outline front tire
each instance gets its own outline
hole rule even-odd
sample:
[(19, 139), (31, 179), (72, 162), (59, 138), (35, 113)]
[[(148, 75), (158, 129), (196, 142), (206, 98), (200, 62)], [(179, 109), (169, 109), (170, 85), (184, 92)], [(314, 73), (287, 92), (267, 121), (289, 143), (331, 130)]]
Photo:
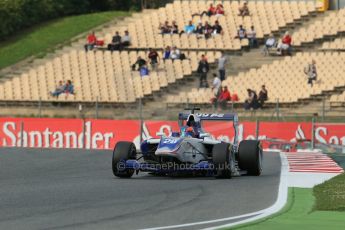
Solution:
[(125, 161), (131, 159), (136, 159), (136, 149), (135, 145), (131, 142), (118, 142), (115, 147), (113, 152), (112, 161), (112, 169), (114, 176), (122, 178), (131, 178), (134, 173), (134, 169), (126, 169), (125, 166)]
[(248, 171), (248, 175), (257, 176), (261, 175), (262, 169), (262, 149), (260, 141), (254, 140), (244, 140), (240, 143), (239, 148), (239, 157), (238, 155), (239, 160), (238, 161), (240, 169)]
[(230, 179), (232, 175), (231, 163), (231, 151), (230, 149), (231, 145), (227, 143), (221, 143), (213, 146), (212, 153), (213, 162), (215, 169), (215, 177), (218, 178), (226, 178)]

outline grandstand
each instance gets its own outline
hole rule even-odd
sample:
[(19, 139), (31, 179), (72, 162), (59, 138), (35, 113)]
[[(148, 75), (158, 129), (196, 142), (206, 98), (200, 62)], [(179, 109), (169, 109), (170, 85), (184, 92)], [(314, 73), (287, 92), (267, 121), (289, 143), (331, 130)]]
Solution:
[(238, 9), (240, 5), (238, 1), (224, 1), (223, 4), (226, 14), (220, 17), (215, 16), (199, 18), (193, 18), (193, 24), (207, 21), (212, 23), (217, 19), (223, 27), (225, 32), (223, 36), (216, 36), (206, 41), (202, 39), (198, 40), (195, 36), (189, 36), (184, 34), (180, 37), (177, 35), (154, 36), (159, 33), (159, 23), (166, 21), (176, 21), (179, 28), (183, 28), (191, 19), (191, 15), (196, 12), (201, 12), (208, 8), (209, 1), (174, 1), (174, 4), (169, 4), (165, 7), (137, 19), (126, 27), (113, 29), (104, 35), (105, 41), (109, 43), (116, 30), (123, 31), (128, 30), (133, 36), (133, 48), (143, 49), (147, 47), (152, 47), (161, 48), (167, 46), (176, 45), (183, 49), (197, 49), (212, 50), (217, 49), (221, 50), (236, 51), (241, 50), (241, 46), (248, 46), (248, 40), (243, 40), (235, 39), (239, 25), (243, 25), (246, 29), (253, 25), (256, 29), (258, 39), (262, 39), (271, 32), (277, 32), (279, 28), (283, 28), (307, 16), (316, 10), (315, 5), (311, 2), (303, 2), (273, 1), (255, 1), (248, 3), (251, 13), (251, 17), (244, 17), (238, 16)]
[[(149, 77), (140, 78), (138, 71), (132, 71), (131, 66), (136, 60), (138, 56), (146, 56), (145, 52), (141, 51), (109, 52), (98, 51), (94, 52), (87, 52), (74, 50), (50, 61), (17, 77), (11, 79), (0, 85), (0, 99), (7, 101), (40, 101), (93, 102), (97, 100), (100, 102), (129, 103), (135, 102), (138, 98), (146, 96), (167, 87), (178, 80), (191, 75), (197, 68), (197, 59), (198, 53), (194, 51), (185, 53), (191, 59), (179, 60), (167, 60), (160, 65), (157, 72), (152, 72)], [(61, 96), (57, 99), (49, 95), (49, 91), (53, 90), (56, 83), (60, 80), (64, 81), (72, 80), (75, 84), (76, 95)], [(209, 51), (205, 53), (212, 63), (220, 54)]]
[(331, 12), (320, 21), (315, 21), (308, 26), (304, 28), (304, 27), (294, 33), (293, 36), (295, 38), (293, 44), (295, 46), (300, 46), (304, 44), (312, 43), (312, 42), (326, 38), (334, 37), (339, 34), (345, 32), (345, 9), (338, 10), (340, 11)]
[(336, 50), (341, 51), (345, 51), (345, 38), (337, 38), (333, 41), (329, 42), (325, 42), (323, 43), (321, 48), (319, 49), (326, 51), (338, 51)]
[[(288, 56), (281, 60), (274, 61), (272, 65), (264, 65), (258, 69), (251, 69), (247, 73), (242, 73), (236, 76), (230, 76), (222, 83), (232, 92), (236, 92), (242, 100), (248, 97), (246, 94), (246, 89), (257, 89), (264, 83), (270, 90), (270, 97), (267, 103), (276, 103), (276, 99), (280, 98), (280, 103), (296, 103), (304, 100), (316, 95), (320, 95), (324, 92), (334, 91), (336, 87), (345, 86), (345, 79), (342, 74), (345, 72), (345, 53), (341, 52), (335, 52), (333, 53), (298, 53), (293, 57)], [(178, 97), (169, 97), (169, 103), (180, 103), (180, 101), (198, 104), (209, 104), (213, 94), (212, 89), (195, 89), (188, 93), (180, 93)], [(306, 84), (307, 79), (303, 71), (305, 63), (313, 59), (318, 61), (318, 74), (323, 77), (312, 87)]]
[[(345, 53), (343, 53), (345, 42), (341, 36), (345, 29), (345, 9), (320, 13), (314, 1), (249, 1), (250, 16), (244, 17), (238, 15), (238, 9), (242, 2), (232, 1), (212, 1), (214, 3), (223, 3), (225, 16), (197, 17), (192, 18), (192, 14), (206, 10), (210, 1), (176, 1), (158, 9), (148, 10), (135, 14), (119, 23), (105, 27), (96, 33), (97, 37), (109, 44), (116, 30), (122, 33), (127, 30), (132, 37), (132, 44), (127, 50), (111, 52), (104, 49), (86, 53), (83, 49), (84, 38), (68, 46), (27, 68), (17, 70), (18, 74), (10, 74), (0, 85), (0, 102), (7, 105), (11, 104), (30, 105), (38, 102), (48, 104), (55, 102), (73, 105), (77, 103), (86, 104), (98, 102), (104, 105), (135, 105), (139, 98), (149, 101), (172, 105), (177, 108), (187, 103), (199, 104), (211, 110), (210, 100), (213, 96), (212, 89), (197, 89), (196, 71), (201, 54), (205, 54), (213, 69), (221, 51), (231, 56), (230, 61), (238, 59), (247, 53), (253, 53), (257, 59), (263, 59), (259, 67), (252, 65), (251, 59), (245, 60), (246, 69), (240, 70), (236, 73), (232, 70), (223, 85), (228, 87), (231, 92), (236, 92), (240, 99), (239, 108), (247, 96), (246, 88), (257, 89), (264, 83), (269, 91), (268, 105), (277, 103), (277, 98), (282, 105), (295, 106), (325, 96), (332, 106), (343, 106), (345, 81), (341, 75), (344, 71)], [(248, 40), (235, 38), (240, 24), (247, 28), (254, 25), (261, 46), (266, 37), (273, 33), (277, 38), (287, 30), (292, 31), (293, 45), (296, 50), (292, 56), (262, 58), (259, 49), (250, 49)], [(188, 59), (161, 62), (157, 71), (151, 71), (150, 76), (141, 78), (138, 71), (132, 71), (131, 66), (138, 56), (147, 57), (147, 50), (150, 46), (159, 52), (163, 47), (176, 45), (186, 55)], [(215, 35), (208, 39), (199, 39), (195, 36), (172, 34), (159, 35), (159, 24), (165, 21), (176, 21), (179, 28), (183, 28), (191, 18), (194, 23), (207, 21), (213, 23), (217, 19), (224, 30), (224, 35)], [(52, 97), (49, 92), (54, 90), (59, 80), (70, 80), (74, 83), (76, 95)], [(319, 79), (313, 87), (308, 86), (306, 77), (303, 71), (304, 66), (313, 59), (317, 60)], [(318, 46), (314, 51), (303, 49), (310, 44)]]

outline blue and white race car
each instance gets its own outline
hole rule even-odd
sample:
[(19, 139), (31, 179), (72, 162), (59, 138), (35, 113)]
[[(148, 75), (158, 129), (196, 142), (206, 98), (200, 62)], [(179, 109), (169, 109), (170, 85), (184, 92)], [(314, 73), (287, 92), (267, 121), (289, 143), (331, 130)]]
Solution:
[[(130, 178), (136, 171), (137, 175), (140, 171), (149, 172), (155, 175), (170, 175), (185, 174), (209, 176), (213, 176), (217, 178), (228, 178), (245, 174), (259, 176), (262, 171), (262, 149), (260, 141), (254, 140), (244, 140), (238, 143), (238, 118), (237, 114), (195, 114), (194, 111), (199, 109), (191, 109), (189, 113), (180, 113), (178, 119), (180, 130), (179, 132), (173, 132), (170, 137), (160, 133), (160, 138), (153, 138), (145, 140), (141, 143), (140, 150), (141, 154), (138, 153), (135, 146), (132, 142), (118, 142), (114, 148), (112, 160), (112, 170), (115, 177)], [(232, 143), (229, 143), (214, 139), (211, 135), (203, 130), (202, 125), (203, 121), (232, 121), (235, 135)]]

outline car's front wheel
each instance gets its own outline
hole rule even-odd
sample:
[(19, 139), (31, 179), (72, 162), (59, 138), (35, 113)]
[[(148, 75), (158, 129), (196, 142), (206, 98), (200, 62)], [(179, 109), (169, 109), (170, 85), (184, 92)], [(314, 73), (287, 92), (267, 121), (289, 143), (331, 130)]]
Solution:
[(134, 169), (126, 169), (125, 164), (126, 160), (132, 159), (136, 159), (136, 149), (135, 145), (131, 142), (118, 142), (115, 147), (113, 152), (112, 161), (112, 169), (113, 173), (116, 177), (125, 178), (131, 178), (134, 173)]

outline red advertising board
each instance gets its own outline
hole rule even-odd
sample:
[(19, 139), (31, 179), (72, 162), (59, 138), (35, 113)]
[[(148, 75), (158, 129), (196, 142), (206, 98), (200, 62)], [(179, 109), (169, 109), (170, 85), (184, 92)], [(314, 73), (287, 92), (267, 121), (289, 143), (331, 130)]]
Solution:
[[(94, 120), (68, 119), (52, 119), (46, 118), (42, 119), (32, 118), (0, 118), (0, 146), (5, 147), (24, 147), (47, 148), (74, 148), (97, 149), (112, 149), (117, 141), (133, 141), (138, 147), (140, 140), (139, 134), (140, 126), (140, 122), (131, 120)], [(294, 141), (298, 139), (311, 139), (312, 133), (312, 123), (286, 122), (261, 122), (259, 126), (259, 139), (275, 138), (290, 141)], [(315, 140), (318, 142), (345, 145), (345, 124), (325, 124), (319, 123), (315, 125)], [(168, 121), (144, 121), (143, 138), (155, 137), (157, 132), (163, 132), (168, 135), (173, 131), (178, 131), (178, 127), (177, 122)], [(232, 140), (234, 135), (232, 123), (222, 122), (204, 122), (204, 129), (218, 139), (227, 140)], [(256, 123), (252, 122), (242, 122), (239, 126), (239, 140), (255, 138), (256, 130)]]

